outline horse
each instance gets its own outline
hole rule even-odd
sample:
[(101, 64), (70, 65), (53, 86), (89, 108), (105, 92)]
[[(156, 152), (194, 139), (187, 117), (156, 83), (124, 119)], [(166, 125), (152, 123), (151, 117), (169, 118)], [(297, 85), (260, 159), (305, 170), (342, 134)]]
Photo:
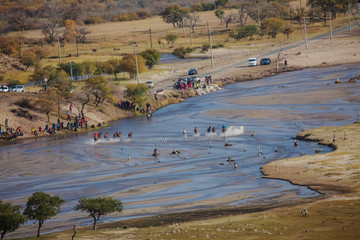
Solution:
[(104, 136), (104, 139), (107, 139), (109, 135), (108, 131)]
[(132, 138), (132, 131), (128, 133), (128, 138)]

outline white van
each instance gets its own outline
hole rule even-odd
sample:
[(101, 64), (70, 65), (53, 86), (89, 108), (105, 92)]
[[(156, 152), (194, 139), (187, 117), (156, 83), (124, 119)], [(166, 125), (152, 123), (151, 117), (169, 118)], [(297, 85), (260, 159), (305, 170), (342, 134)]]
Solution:
[(257, 61), (256, 58), (249, 58), (248, 63), (249, 66), (256, 66), (257, 65)]

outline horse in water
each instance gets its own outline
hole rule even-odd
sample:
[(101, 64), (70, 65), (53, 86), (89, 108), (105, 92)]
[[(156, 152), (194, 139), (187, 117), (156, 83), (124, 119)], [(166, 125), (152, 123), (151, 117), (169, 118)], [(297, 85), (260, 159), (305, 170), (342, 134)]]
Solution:
[(104, 139), (107, 139), (109, 137), (109, 133), (108, 132), (104, 135)]
[(130, 138), (131, 140), (132, 136), (132, 131), (128, 133), (128, 138)]

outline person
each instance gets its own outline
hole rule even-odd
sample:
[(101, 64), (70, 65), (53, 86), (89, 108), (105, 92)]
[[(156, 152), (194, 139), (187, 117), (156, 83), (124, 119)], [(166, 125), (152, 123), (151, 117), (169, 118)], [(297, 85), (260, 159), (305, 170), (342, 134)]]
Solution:
[(217, 132), (216, 131), (215, 127), (213, 127), (212, 130), (213, 133)]
[(211, 126), (209, 126), (209, 128), (207, 130), (208, 133), (212, 132), (211, 131)]
[(285, 58), (284, 65), (285, 63), (285, 67), (286, 67), (288, 63), (286, 59)]
[(227, 128), (225, 124), (223, 124), (222, 127), (222, 131), (223, 133), (226, 132)]
[(197, 134), (198, 132), (198, 130), (196, 126), (194, 129), (194, 133)]
[(98, 133), (96, 131), (94, 134), (94, 141), (97, 141), (98, 139)]

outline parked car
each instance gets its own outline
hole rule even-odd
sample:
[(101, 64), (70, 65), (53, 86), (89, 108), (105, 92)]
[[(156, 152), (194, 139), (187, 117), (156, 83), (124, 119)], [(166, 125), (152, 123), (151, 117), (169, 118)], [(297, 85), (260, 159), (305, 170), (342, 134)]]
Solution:
[(4, 85), (3, 85), (1, 86), (0, 87), (0, 92), (8, 92), (9, 90), (8, 86)]
[(256, 66), (257, 64), (257, 59), (255, 58), (249, 58), (248, 63), (249, 66)]
[(190, 75), (194, 75), (198, 74), (197, 70), (195, 69), (190, 69), (188, 73)]
[(271, 63), (271, 59), (269, 58), (262, 58), (260, 61), (260, 65), (269, 65)]
[(152, 81), (146, 81), (146, 85), (150, 88), (154, 88), (154, 82)]
[(10, 88), (10, 92), (25, 92), (25, 89), (23, 85), (14, 85), (16, 86), (11, 86)]

